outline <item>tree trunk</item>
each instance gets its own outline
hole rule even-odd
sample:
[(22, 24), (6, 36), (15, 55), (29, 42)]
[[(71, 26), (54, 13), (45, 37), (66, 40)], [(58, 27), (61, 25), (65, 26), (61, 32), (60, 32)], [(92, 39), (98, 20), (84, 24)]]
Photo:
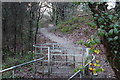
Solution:
[(38, 21), (37, 24), (35, 35), (35, 45), (37, 42), (37, 35), (39, 26), (38, 25)]

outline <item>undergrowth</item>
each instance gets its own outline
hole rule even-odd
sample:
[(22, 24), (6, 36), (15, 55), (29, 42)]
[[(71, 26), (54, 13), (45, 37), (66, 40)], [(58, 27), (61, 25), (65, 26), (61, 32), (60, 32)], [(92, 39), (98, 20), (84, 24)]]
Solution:
[(2, 69), (5, 69), (16, 65), (21, 64), (25, 62), (27, 62), (33, 59), (33, 55), (35, 55), (31, 52), (27, 52), (29, 53), (24, 53), (24, 55), (18, 54), (16, 54), (12, 56), (7, 56), (6, 59), (3, 60), (2, 65)]
[(76, 29), (80, 29), (78, 28), (82, 27), (83, 24), (86, 25), (88, 24), (85, 24), (93, 20), (91, 19), (93, 18), (86, 16), (80, 17), (76, 16), (77, 17), (74, 17), (68, 20), (62, 22), (57, 25), (57, 28), (60, 32), (65, 33), (71, 33)]
[[(2, 70), (7, 68), (11, 68), (10, 67), (18, 65), (29, 61), (33, 60), (33, 58), (34, 54), (31, 52), (26, 52), (25, 54), (24, 52), (21, 56), (20, 52), (18, 55), (17, 53), (11, 56), (10, 55), (6, 55), (6, 57), (4, 54), (5, 57), (3, 61), (2, 62)], [(5, 72), (2, 74), (2, 78), (12, 78), (12, 71), (7, 71), (9, 72)], [(8, 50), (6, 54), (10, 53)], [(19, 70), (19, 68), (18, 68), (15, 70)]]

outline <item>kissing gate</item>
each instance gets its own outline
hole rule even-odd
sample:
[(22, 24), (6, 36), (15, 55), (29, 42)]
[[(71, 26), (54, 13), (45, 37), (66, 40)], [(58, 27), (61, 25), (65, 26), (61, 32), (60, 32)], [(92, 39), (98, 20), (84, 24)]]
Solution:
[[(77, 75), (73, 74), (75, 73), (74, 70), (76, 67), (80, 67), (80, 65), (83, 66), (88, 66), (88, 64), (91, 60), (92, 62), (92, 56), (89, 53), (89, 52), (88, 48), (72, 47), (67, 44), (51, 43), (46, 43), (44, 44), (39, 44), (33, 45), (34, 47), (34, 54), (35, 54), (34, 58), (36, 59), (42, 57), (44, 57), (44, 60), (42, 60), (39, 66), (40, 69), (38, 70), (40, 74), (41, 73), (45, 75), (46, 74), (50, 76), (65, 77), (70, 77), (71, 75), (71, 78)], [(83, 74), (86, 72), (83, 70), (82, 74)], [(89, 57), (91, 56), (91, 58)]]

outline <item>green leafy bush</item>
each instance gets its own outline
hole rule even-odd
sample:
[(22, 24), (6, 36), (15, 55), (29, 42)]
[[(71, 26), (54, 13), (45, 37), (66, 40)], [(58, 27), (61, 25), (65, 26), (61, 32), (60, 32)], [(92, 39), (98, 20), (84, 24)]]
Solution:
[[(95, 22), (98, 28), (97, 30), (97, 34), (101, 37), (101, 40), (105, 47), (106, 48), (107, 54), (106, 54), (109, 61), (112, 67), (115, 71), (115, 73), (117, 76), (118, 77), (119, 77), (120, 71), (120, 66), (119, 68), (120, 62), (120, 25), (118, 24), (119, 20), (118, 19), (118, 15), (114, 14), (110, 13), (112, 12), (106, 11), (104, 11), (98, 14), (94, 14), (94, 20), (97, 22)], [(92, 23), (90, 24), (95, 24), (93, 23)]]

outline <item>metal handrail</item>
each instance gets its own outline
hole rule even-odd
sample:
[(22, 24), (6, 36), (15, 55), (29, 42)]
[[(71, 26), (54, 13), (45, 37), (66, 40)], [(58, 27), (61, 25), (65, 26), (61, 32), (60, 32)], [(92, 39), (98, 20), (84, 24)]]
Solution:
[(39, 45), (50, 45), (55, 44), (53, 45), (58, 44), (69, 44), (67, 43), (44, 43), (42, 44), (36, 44)]
[[(13, 70), (13, 75), (14, 73), (14, 69), (15, 69), (22, 66), (32, 63), (33, 63), (40, 60), (44, 59), (44, 57), (37, 59), (24, 63), (14, 66), (11, 67), (0, 71), (0, 73), (2, 73), (8, 71)], [(33, 47), (42, 48), (40, 47), (45, 48), (49, 49), (48, 50), (48, 55), (47, 53), (48, 57), (48, 65), (50, 65), (50, 54), (51, 50), (50, 49), (51, 47), (44, 45), (40, 44), (42, 45), (35, 45), (37, 44), (33, 45)], [(78, 73), (74, 74), (73, 77), (74, 77), (74, 75), (78, 74), (80, 72), (79, 70)], [(50, 43), (53, 44), (55, 45), (56, 43)], [(61, 43), (57, 43), (58, 44), (63, 44)], [(73, 76), (70, 77), (71, 79), (72, 77)], [(48, 44), (49, 44), (49, 43), (45, 43)], [(52, 47), (55, 48), (57, 47)], [(69, 49), (68, 47), (67, 49)], [(62, 47), (61, 46), (61, 48), (62, 48)], [(64, 48), (63, 47), (63, 49), (64, 49)], [(82, 49), (83, 49), (83, 48), (82, 47)]]
[[(86, 48), (86, 49), (83, 48), (82, 47), (80, 48), (80, 47), (60, 47), (61, 46), (57, 47), (57, 46), (54, 46), (60, 44), (60, 45), (65, 43), (43, 43), (43, 44), (34, 44), (33, 46), (36, 48), (50, 48), (48, 49), (48, 52), (52, 52), (52, 50), (55, 50), (57, 48), (58, 50), (61, 49), (64, 50), (64, 49), (66, 50), (66, 49), (79, 49), (83, 51), (85, 51), (86, 50), (87, 52), (86, 53), (88, 53), (88, 49)], [(48, 64), (50, 64), (49, 60), (50, 61), (50, 57), (52, 54), (49, 53), (45, 55), (48, 55)], [(68, 54), (63, 54), (63, 55), (65, 55), (65, 56), (68, 55)], [(53, 54), (53, 55), (58, 55), (58, 54)], [(60, 54), (61, 56), (62, 54)], [(75, 56), (75, 54), (73, 54)], [(70, 54), (69, 54), (70, 55)], [(83, 65), (84, 65), (84, 64)]]
[(43, 59), (45, 58), (43, 56), (42, 58), (36, 59), (25, 63), (14, 66), (0, 71), (0, 73), (1, 73), (12, 70), (19, 67), (32, 63)]
[[(68, 80), (70, 80), (76, 76), (76, 75), (82, 71), (79, 70), (71, 76)], [(84, 67), (87, 67), (89, 64), (90, 63), (96, 58), (94, 57), (96, 56), (92, 55), (93, 57), (93, 59), (87, 63)]]
[[(41, 46), (37, 45), (33, 45), (33, 47), (37, 48), (41, 48)], [(48, 48), (48, 46), (42, 46), (42, 48)]]
[[(68, 43), (43, 43), (43, 44), (34, 44), (33, 47), (37, 47), (40, 48), (42, 46), (43, 48), (47, 48), (48, 47), (48, 45), (58, 45), (59, 44), (59, 45), (68, 44)], [(83, 49), (83, 47), (75, 47), (75, 49), (78, 48), (78, 49)], [(64, 48), (64, 47), (54, 47), (54, 48)], [(70, 47), (66, 49), (70, 49), (73, 48), (74, 49), (74, 47)], [(66, 47), (65, 48), (66, 48)]]

